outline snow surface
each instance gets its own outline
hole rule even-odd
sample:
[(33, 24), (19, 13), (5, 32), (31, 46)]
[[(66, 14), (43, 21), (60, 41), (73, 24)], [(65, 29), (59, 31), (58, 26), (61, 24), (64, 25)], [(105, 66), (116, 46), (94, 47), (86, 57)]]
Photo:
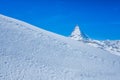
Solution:
[(1, 15), (0, 16), (0, 80), (120, 80), (120, 56), (115, 55), (103, 50), (103, 49), (96, 48), (86, 44), (83, 42), (76, 41), (66, 37), (41, 29), (21, 21), (8, 17)]

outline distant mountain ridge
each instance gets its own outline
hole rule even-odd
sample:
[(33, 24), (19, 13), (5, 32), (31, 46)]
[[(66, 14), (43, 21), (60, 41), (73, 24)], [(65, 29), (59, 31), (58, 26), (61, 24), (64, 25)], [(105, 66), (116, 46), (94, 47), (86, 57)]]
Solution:
[(113, 53), (117, 55), (120, 55), (120, 40), (106, 40), (102, 41), (94, 40), (90, 40), (86, 43), (92, 46), (100, 48), (107, 51), (111, 53)]
[(119, 55), (120, 55), (120, 40), (103, 40), (103, 41), (91, 39), (84, 34), (80, 29), (78, 25), (76, 26), (75, 27), (75, 28), (71, 34), (70, 38), (74, 40), (81, 41), (85, 42), (87, 44), (95, 47), (100, 48), (104, 50), (111, 52), (109, 53), (113, 53)]

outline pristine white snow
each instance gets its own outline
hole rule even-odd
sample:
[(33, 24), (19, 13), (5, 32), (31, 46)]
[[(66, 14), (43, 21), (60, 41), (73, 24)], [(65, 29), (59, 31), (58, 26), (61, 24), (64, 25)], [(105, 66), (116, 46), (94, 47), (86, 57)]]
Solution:
[(69, 38), (49, 32), (26, 23), (1, 15), (0, 16), (0, 80), (120, 80), (120, 56), (115, 55), (101, 49), (93, 47), (82, 42), (72, 40)]

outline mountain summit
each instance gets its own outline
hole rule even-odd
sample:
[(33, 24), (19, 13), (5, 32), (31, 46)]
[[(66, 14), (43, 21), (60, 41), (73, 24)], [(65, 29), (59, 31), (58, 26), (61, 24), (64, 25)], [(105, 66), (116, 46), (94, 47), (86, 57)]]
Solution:
[(71, 40), (72, 39), (80, 41), (81, 40), (88, 39), (88, 37), (81, 31), (79, 26), (77, 25), (76, 24), (75, 28), (71, 34), (70, 38), (71, 36)]

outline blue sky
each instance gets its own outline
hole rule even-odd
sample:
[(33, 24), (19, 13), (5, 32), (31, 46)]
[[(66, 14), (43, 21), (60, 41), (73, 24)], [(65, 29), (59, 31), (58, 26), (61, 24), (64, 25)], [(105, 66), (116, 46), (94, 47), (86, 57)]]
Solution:
[(118, 0), (0, 0), (0, 13), (8, 16), (22, 20), (31, 24), (35, 25), (39, 27), (65, 36), (69, 36), (72, 31), (73, 30), (75, 25), (78, 24), (84, 33), (88, 35), (90, 37), (94, 39), (104, 40), (105, 39), (110, 39), (114, 40), (116, 39), (120, 39), (120, 1)]

